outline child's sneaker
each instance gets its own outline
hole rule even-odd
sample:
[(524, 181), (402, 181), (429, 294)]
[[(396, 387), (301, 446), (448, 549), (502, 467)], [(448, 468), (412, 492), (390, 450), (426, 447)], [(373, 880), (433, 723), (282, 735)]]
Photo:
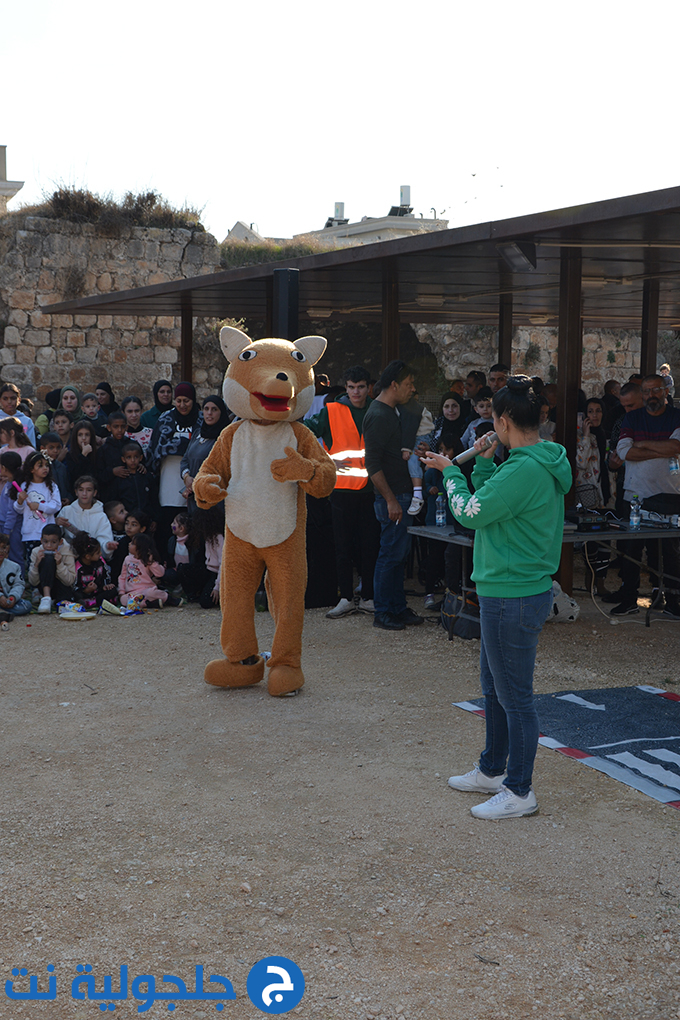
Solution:
[(407, 515), (415, 516), (419, 513), (422, 508), (424, 504), (424, 500), (414, 495), (412, 498), (410, 505), (407, 511)]
[(47, 596), (43, 596), (40, 600), (37, 611), (40, 614), (47, 614), (51, 613), (52, 609), (52, 601), (51, 597)]

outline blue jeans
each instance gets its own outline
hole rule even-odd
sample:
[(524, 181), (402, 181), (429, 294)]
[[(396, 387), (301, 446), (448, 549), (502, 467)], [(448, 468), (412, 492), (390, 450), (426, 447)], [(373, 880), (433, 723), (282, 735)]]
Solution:
[(411, 502), (412, 493), (395, 495), (403, 512), (401, 521), (397, 524), (389, 520), (386, 499), (376, 494), (374, 508), (376, 517), (381, 526), (380, 547), (374, 573), (374, 602), (376, 614), (389, 613), (398, 615), (407, 608), (404, 592), (404, 570), (411, 543), (411, 537), (407, 530), (409, 519), (406, 512)]
[(485, 698), (486, 746), (480, 758), (479, 767), (486, 776), (500, 776), (507, 770), (506, 786), (517, 795), (525, 796), (530, 790), (539, 734), (539, 724), (533, 698), (533, 675), (537, 642), (552, 600), (552, 591), (516, 599), (479, 596), (481, 632), (480, 675), (482, 690)]
[(21, 598), (16, 601), (13, 607), (4, 609), (0, 606), (0, 613), (7, 613), (13, 616), (25, 615), (31, 612), (32, 605), (28, 600)]

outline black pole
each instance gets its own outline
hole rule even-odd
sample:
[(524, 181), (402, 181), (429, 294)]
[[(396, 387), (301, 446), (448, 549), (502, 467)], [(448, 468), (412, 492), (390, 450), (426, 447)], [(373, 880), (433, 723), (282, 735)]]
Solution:
[(298, 338), (299, 286), (299, 269), (275, 269), (273, 273), (272, 296), (272, 336), (293, 341)]

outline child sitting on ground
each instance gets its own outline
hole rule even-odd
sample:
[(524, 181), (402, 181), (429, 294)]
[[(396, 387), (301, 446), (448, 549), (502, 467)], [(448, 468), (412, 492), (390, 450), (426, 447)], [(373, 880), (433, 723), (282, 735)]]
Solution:
[(128, 440), (123, 445), (121, 451), (121, 461), (126, 472), (123, 477), (115, 476), (109, 488), (111, 499), (119, 499), (128, 511), (138, 508), (149, 514), (156, 502), (157, 489), (153, 477), (147, 472), (144, 466), (144, 454), (142, 448), (137, 442)]
[(110, 559), (117, 546), (113, 541), (111, 525), (103, 509), (102, 503), (97, 499), (97, 484), (95, 478), (86, 474), (75, 481), (75, 489), (76, 501), (63, 509), (61, 514), (55, 522), (62, 526), (67, 534), (73, 536), (80, 532), (85, 532), (99, 543), (106, 559)]
[(22, 467), (22, 461), (20, 455), (14, 451), (6, 451), (0, 455), (0, 532), (8, 536), (9, 540), (9, 559), (19, 565), (22, 578), (24, 574), (24, 552), (21, 538), (22, 518), (16, 511), (17, 489), (13, 483), (21, 473)]
[(158, 553), (151, 538), (143, 534), (137, 534), (130, 540), (129, 553), (123, 563), (118, 583), (118, 588), (121, 602), (124, 606), (129, 595), (143, 595), (142, 606), (146, 608), (161, 608), (165, 605), (179, 606), (181, 601), (156, 586), (155, 580), (162, 578), (166, 570), (158, 561)]
[(116, 500), (112, 500), (103, 505), (103, 509), (111, 525), (113, 542), (116, 544), (116, 551), (120, 542), (125, 538), (125, 523), (128, 513), (122, 502)]
[(7, 630), (12, 617), (26, 614), (30, 612), (31, 606), (30, 602), (23, 598), (24, 584), (20, 564), (9, 559), (10, 545), (9, 535), (0, 534), (0, 629)]
[(69, 475), (66, 464), (60, 459), (63, 448), (62, 438), (55, 432), (49, 431), (38, 437), (37, 444), (37, 449), (44, 454), (50, 463), (54, 479), (58, 485), (63, 507), (71, 502), (72, 496)]
[(32, 550), (28, 575), (29, 583), (37, 589), (41, 597), (37, 612), (47, 614), (52, 610), (54, 601), (72, 601), (74, 596), (73, 587), (76, 577), (75, 561), (70, 546), (62, 539), (62, 529), (53, 523), (43, 526), (40, 543)]
[(58, 488), (53, 478), (50, 464), (43, 453), (36, 451), (26, 459), (22, 472), (23, 483), (16, 499), (16, 510), (22, 517), (22, 541), (27, 565), (34, 548), (41, 544), (41, 536), (44, 525), (55, 523), (55, 516), (61, 509), (61, 499)]
[(100, 542), (83, 531), (79, 531), (73, 539), (73, 551), (75, 558), (76, 577), (75, 586), (76, 599), (82, 602), (86, 608), (99, 608), (103, 600), (115, 594), (115, 586), (111, 581), (109, 568), (102, 558)]
[(124, 527), (124, 535), (118, 542), (118, 546), (110, 561), (112, 580), (117, 584), (125, 558), (129, 553), (130, 540), (136, 535), (142, 533), (151, 534), (153, 523), (150, 517), (138, 508), (126, 515)]
[(493, 409), (492, 405), (493, 393), (489, 387), (481, 387), (473, 400), (473, 404), (476, 415), (466, 429), (461, 438), (463, 450), (471, 449), (477, 437), (476, 428), (483, 423), (488, 423), (492, 422), (492, 413)]

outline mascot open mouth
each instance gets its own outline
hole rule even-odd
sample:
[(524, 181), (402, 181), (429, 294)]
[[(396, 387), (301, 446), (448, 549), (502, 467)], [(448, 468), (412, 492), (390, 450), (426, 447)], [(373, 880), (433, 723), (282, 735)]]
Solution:
[(286, 412), (290, 410), (289, 397), (283, 396), (269, 396), (262, 393), (253, 393), (252, 395), (258, 400), (267, 411), (274, 412)]

